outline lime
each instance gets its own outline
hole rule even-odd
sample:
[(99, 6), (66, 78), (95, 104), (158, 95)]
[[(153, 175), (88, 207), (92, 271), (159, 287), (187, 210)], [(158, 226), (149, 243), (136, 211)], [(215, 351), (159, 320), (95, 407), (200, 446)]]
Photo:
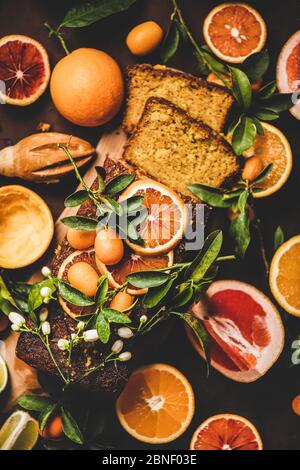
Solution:
[(0, 450), (31, 450), (34, 446), (38, 438), (38, 429), (39, 429), (37, 421), (32, 418), (27, 412), (21, 411), (16, 411), (7, 419), (0, 430)]
[(8, 373), (6, 364), (4, 360), (0, 354), (0, 393), (3, 392), (6, 387), (8, 380)]

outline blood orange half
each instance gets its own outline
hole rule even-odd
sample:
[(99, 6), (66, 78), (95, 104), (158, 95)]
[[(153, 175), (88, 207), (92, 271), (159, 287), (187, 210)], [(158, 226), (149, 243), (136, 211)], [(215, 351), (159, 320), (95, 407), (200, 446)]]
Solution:
[(252, 54), (260, 51), (264, 47), (267, 35), (267, 30), (265, 22), (259, 13), (253, 8), (248, 5), (241, 3), (224, 3), (214, 8), (209, 14), (204, 22), (203, 31), (204, 37), (208, 45), (215, 55), (226, 62), (233, 63), (242, 63), (246, 58)]
[(190, 450), (209, 450), (207, 451), (234, 450), (258, 451), (263, 449), (261, 438), (257, 430), (253, 424), (243, 417), (237, 415), (227, 414), (221, 414), (209, 418), (198, 427), (193, 436), (190, 446)]
[[(240, 382), (251, 382), (255, 381), (265, 374), (277, 360), (281, 353), (284, 345), (284, 327), (279, 313), (276, 308), (264, 294), (251, 285), (236, 281), (217, 281), (209, 287), (206, 299), (193, 307), (193, 314), (201, 320), (209, 333), (211, 350), (211, 365), (224, 375), (233, 380)], [(203, 351), (192, 332), (188, 328), (188, 335), (193, 345), (200, 355), (204, 357)]]
[(279, 57), (277, 67), (277, 84), (278, 88), (281, 93), (295, 93), (295, 104), (290, 111), (297, 119), (300, 119), (300, 31), (297, 31), (287, 42), (284, 46)]
[(3, 37), (0, 41), (0, 98), (2, 102), (9, 104), (21, 106), (26, 106), (36, 101), (44, 92), (48, 84), (50, 76), (50, 69), (48, 56), (46, 51), (40, 43), (29, 37), (21, 35), (10, 35)]

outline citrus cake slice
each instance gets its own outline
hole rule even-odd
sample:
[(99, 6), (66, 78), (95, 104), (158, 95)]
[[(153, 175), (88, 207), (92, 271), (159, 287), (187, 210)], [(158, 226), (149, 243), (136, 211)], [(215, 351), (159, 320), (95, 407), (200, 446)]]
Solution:
[(181, 71), (163, 66), (153, 66), (146, 64), (141, 64), (128, 67), (127, 72), (128, 95), (127, 106), (123, 123), (124, 128), (127, 133), (132, 133), (140, 118), (143, 112), (145, 104), (148, 98), (153, 97), (159, 97), (167, 99), (186, 111), (192, 118), (201, 120), (217, 132), (221, 132), (224, 128), (228, 116), (234, 102), (234, 100), (229, 90), (224, 87), (207, 82), (205, 79), (199, 78)]
[(150, 176), (183, 195), (192, 196), (186, 186), (192, 183), (199, 183), (216, 188), (222, 186), (239, 172), (240, 164), (230, 145), (220, 136), (202, 122), (194, 120), (185, 112), (167, 100), (152, 97), (147, 101), (144, 112), (133, 134), (126, 144), (123, 158)]

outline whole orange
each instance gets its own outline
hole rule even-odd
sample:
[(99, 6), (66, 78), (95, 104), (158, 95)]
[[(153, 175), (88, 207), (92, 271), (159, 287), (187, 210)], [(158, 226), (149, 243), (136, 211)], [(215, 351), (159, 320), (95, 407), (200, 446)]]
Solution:
[(50, 82), (50, 89), (53, 102), (60, 114), (73, 123), (82, 126), (98, 126), (106, 123), (112, 119), (120, 110), (124, 96), (124, 81), (120, 68), (114, 59), (104, 52), (96, 49), (88, 48), (81, 48), (74, 51), (59, 61), (53, 70)]

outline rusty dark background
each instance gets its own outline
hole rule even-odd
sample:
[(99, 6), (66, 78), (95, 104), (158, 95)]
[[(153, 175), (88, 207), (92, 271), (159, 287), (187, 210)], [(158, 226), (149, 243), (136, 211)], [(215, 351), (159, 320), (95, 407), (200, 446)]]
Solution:
[[(267, 375), (254, 384), (239, 384), (229, 380), (214, 371), (206, 381), (204, 365), (186, 338), (181, 324), (176, 322), (167, 339), (157, 348), (150, 346), (148, 355), (141, 362), (162, 362), (173, 364), (185, 374), (193, 386), (196, 397), (196, 412), (191, 426), (181, 438), (172, 443), (161, 447), (165, 449), (187, 449), (194, 430), (207, 417), (219, 413), (238, 413), (250, 419), (257, 427), (262, 437), (265, 449), (300, 449), (300, 419), (291, 410), (291, 399), (300, 393), (300, 368), (290, 366), (291, 342), (300, 332), (300, 320), (289, 318), (282, 311), (287, 329), (287, 343), (285, 353)], [(166, 31), (171, 10), (171, 0), (140, 0), (128, 11), (83, 29), (65, 29), (65, 38), (70, 50), (80, 47), (92, 47), (101, 49), (112, 55), (123, 68), (137, 61), (127, 49), (125, 43), (126, 36), (131, 27), (145, 20), (156, 20)], [(279, 193), (257, 203), (257, 210), (261, 218), (268, 258), (272, 258), (274, 231), (281, 224), (287, 238), (300, 233), (300, 197), (300, 141), (299, 122), (288, 113), (284, 113), (275, 124), (285, 133), (292, 146), (294, 157), (294, 169), (289, 181)], [(71, 1), (14, 0), (8, 1), (0, 0), (0, 26), (1, 36), (9, 34), (24, 34), (37, 39), (45, 46), (49, 54), (52, 68), (63, 55), (63, 50), (55, 38), (49, 39), (43, 23), (47, 20), (52, 26), (57, 26), (67, 10), (77, 2)], [(105, 128), (80, 128), (69, 123), (55, 111), (48, 90), (34, 105), (22, 108), (0, 105), (0, 146), (4, 146), (9, 142), (13, 143), (34, 132), (39, 122), (49, 122), (53, 131), (71, 133), (87, 139), (96, 145)], [(282, 2), (266, 1), (254, 1), (248, 2), (262, 13), (268, 25), (268, 47), (272, 61), (268, 78), (274, 78), (277, 57), (286, 40), (296, 31), (300, 29), (300, 3), (296, 0), (286, 0)], [(243, 263), (224, 268), (221, 277), (244, 280), (257, 286), (269, 294), (268, 284), (264, 273), (256, 241)], [(63, 209), (63, 199), (77, 187), (74, 177), (68, 177), (64, 183), (56, 185), (35, 185), (1, 177), (0, 185), (16, 183), (26, 185), (41, 195), (49, 205), (55, 219)], [(185, 18), (197, 40), (202, 41), (202, 22), (210, 9), (221, 2), (198, 0), (179, 0)], [(118, 449), (148, 449), (152, 447), (140, 443), (129, 436), (121, 429), (117, 422), (112, 420), (109, 432), (109, 441)], [(186, 71), (195, 71), (191, 49), (183, 47), (171, 64)], [(27, 275), (28, 270), (22, 270), (13, 274), (22, 279)], [(153, 63), (159, 62), (159, 56), (152, 56), (146, 59)], [(215, 224), (222, 223), (218, 217)], [(228, 243), (227, 250), (232, 249)]]

